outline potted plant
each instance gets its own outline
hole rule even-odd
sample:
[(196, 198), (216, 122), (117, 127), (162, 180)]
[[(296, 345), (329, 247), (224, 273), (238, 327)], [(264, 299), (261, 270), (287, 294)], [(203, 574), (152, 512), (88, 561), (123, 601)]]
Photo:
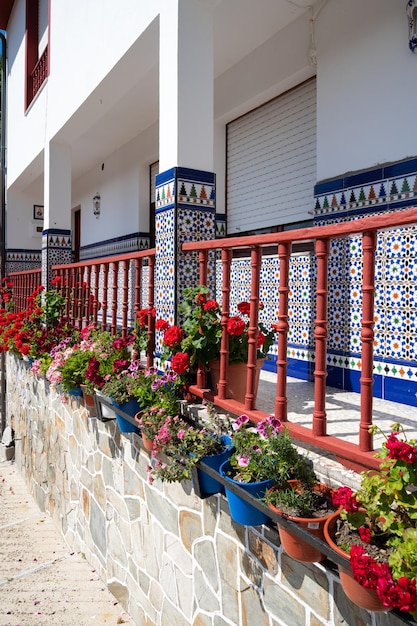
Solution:
[[(147, 427), (154, 429), (158, 421), (164, 419), (153, 438), (153, 453), (157, 458), (153, 466), (148, 467), (151, 482), (155, 478), (168, 482), (177, 482), (191, 478), (196, 464), (201, 460), (207, 461), (213, 469), (218, 469), (223, 459), (231, 453), (232, 445), (227, 426), (229, 420), (220, 420), (215, 410), (209, 410), (205, 423), (193, 422), (177, 415), (170, 415), (163, 409), (158, 412), (154, 408), (144, 414), (140, 421), (145, 431)], [(222, 487), (218, 481), (207, 481), (199, 486), (199, 493), (204, 497), (221, 491)]]
[[(138, 433), (138, 429), (134, 421), (134, 417), (141, 408), (137, 398), (134, 396), (133, 391), (139, 380), (143, 380), (143, 369), (139, 360), (130, 361), (124, 359), (120, 361), (116, 360), (113, 365), (113, 373), (105, 376), (105, 382), (101, 388), (102, 394), (110, 398), (115, 409), (117, 423), (121, 432), (126, 433), (131, 432)], [(123, 414), (128, 415), (132, 420), (126, 418)]]
[[(329, 515), (333, 514), (336, 509), (332, 501), (333, 489), (329, 486), (319, 482), (312, 468), (311, 473), (306, 475), (302, 480), (294, 478), (281, 485), (272, 487), (265, 496), (265, 501), (270, 509), (282, 517), (290, 520), (317, 537), (324, 541), (324, 525)], [(299, 561), (306, 562), (317, 562), (325, 559), (325, 555), (312, 545), (278, 522), (277, 525), (282, 547), (288, 555)]]
[[(165, 320), (157, 320), (156, 329), (163, 331), (162, 343), (164, 347), (163, 359), (171, 358), (171, 367), (176, 368), (178, 364), (184, 373), (186, 366), (195, 367), (199, 363), (208, 367), (212, 378), (212, 386), (215, 391), (219, 380), (219, 363), (222, 332), (221, 319), (221, 309), (218, 302), (209, 298), (209, 289), (200, 284), (197, 288), (186, 288), (183, 293), (183, 299), (179, 308), (184, 320), (183, 326), (170, 326)], [(226, 328), (228, 334), (229, 344), (228, 380), (230, 397), (243, 403), (246, 384), (246, 366), (248, 359), (249, 319), (250, 303), (242, 302), (237, 305), (237, 313), (229, 317)], [(269, 330), (263, 322), (259, 320), (257, 332), (257, 363), (255, 383), (256, 388), (262, 363), (274, 341), (276, 329), (274, 324)]]
[[(387, 611), (393, 608), (411, 613), (416, 620), (417, 614), (417, 595), (416, 590), (417, 568), (417, 440), (407, 441), (406, 437), (400, 438), (401, 425), (397, 423), (391, 426), (391, 433), (387, 436), (377, 457), (381, 459), (380, 470), (363, 472), (360, 489), (355, 493), (348, 487), (341, 487), (334, 493), (333, 502), (340, 508), (337, 514), (330, 517), (325, 526), (326, 539), (333, 548), (349, 560), (350, 566), (339, 567), (341, 583), (346, 595), (358, 605), (373, 611)], [(372, 433), (380, 429), (375, 426), (371, 426)]]
[[(221, 465), (220, 472), (231, 484), (245, 490), (257, 498), (264, 498), (266, 491), (276, 484), (281, 484), (294, 476), (305, 477), (311, 472), (305, 458), (300, 455), (292, 442), (287, 430), (278, 419), (271, 415), (255, 425), (250, 423), (248, 415), (242, 414), (232, 423), (234, 451), (229, 460)], [(269, 515), (253, 506), (240, 497), (236, 490), (225, 488), (231, 516), (234, 520), (244, 525), (257, 525), (265, 523), (270, 519)]]

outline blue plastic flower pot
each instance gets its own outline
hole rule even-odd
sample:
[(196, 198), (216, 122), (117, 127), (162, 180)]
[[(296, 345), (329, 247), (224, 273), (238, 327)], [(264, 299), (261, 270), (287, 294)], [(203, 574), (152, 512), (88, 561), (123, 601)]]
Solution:
[[(225, 491), (229, 506), (230, 515), (234, 521), (242, 525), (255, 526), (267, 523), (271, 519), (268, 515), (259, 510), (241, 497), (226, 487)], [(220, 474), (225, 477), (227, 481), (244, 490), (254, 497), (261, 498), (265, 495), (268, 489), (272, 487), (275, 483), (273, 479), (250, 483), (242, 483), (231, 478), (230, 473), (233, 471), (229, 461), (227, 460), (219, 468)]]
[[(222, 436), (221, 440), (225, 448), (222, 452), (204, 457), (200, 460), (216, 471), (219, 471), (220, 466), (231, 456), (233, 449), (233, 444), (230, 437)], [(197, 469), (197, 473), (199, 484), (200, 492), (202, 496), (212, 495), (218, 493), (224, 493), (224, 488), (222, 484), (214, 478), (210, 476), (202, 469)]]
[(140, 404), (136, 398), (133, 398), (126, 402), (127, 403), (120, 404), (112, 400), (112, 402), (115, 407), (116, 420), (121, 433), (139, 433), (139, 430), (137, 426), (129, 421), (120, 414), (117, 409), (124, 412), (133, 418), (140, 410)]
[(81, 387), (77, 386), (68, 391), (68, 393), (69, 395), (78, 397), (82, 396), (82, 391)]

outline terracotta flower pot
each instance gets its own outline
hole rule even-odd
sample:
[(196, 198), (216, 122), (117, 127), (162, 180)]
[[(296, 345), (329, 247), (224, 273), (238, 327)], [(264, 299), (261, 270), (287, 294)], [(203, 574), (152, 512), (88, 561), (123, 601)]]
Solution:
[(93, 394), (87, 392), (86, 390), (86, 386), (84, 385), (80, 385), (82, 392), (85, 405), (88, 408), (93, 408), (95, 407), (94, 396)]
[[(247, 363), (236, 363), (228, 366), (228, 372), (227, 376), (228, 380), (228, 397), (242, 403), (245, 402), (246, 385), (247, 367)], [(218, 360), (209, 362), (210, 373), (211, 375), (213, 391), (217, 394), (217, 390), (220, 377), (220, 361)], [(256, 362), (254, 395), (257, 395), (260, 373), (265, 359), (258, 359)]]
[[(341, 585), (347, 597), (356, 605), (369, 611), (378, 612), (387, 612), (392, 609), (383, 605), (376, 592), (372, 589), (365, 588), (357, 581), (354, 578), (351, 570), (339, 565), (338, 567)], [(340, 516), (339, 511), (327, 518), (323, 531), (325, 539), (330, 547), (337, 553), (345, 558), (349, 559), (349, 555), (338, 547), (334, 540), (337, 520)]]
[(153, 450), (153, 439), (148, 438), (145, 433), (145, 432), (142, 431), (141, 436), (142, 434), (142, 441), (143, 445), (146, 450), (151, 451)]
[[(290, 531), (278, 523), (277, 525), (282, 547), (287, 554), (296, 560), (303, 562), (320, 562), (327, 557), (319, 550)], [(279, 515), (296, 523), (301, 527), (305, 529), (311, 534), (325, 541), (324, 534), (324, 526), (329, 516), (305, 518), (288, 515), (284, 513), (272, 504), (268, 504), (269, 508)], [(320, 483), (315, 486), (315, 490), (327, 495), (330, 498), (332, 490), (329, 486)], [(289, 483), (296, 489), (298, 481), (290, 479)], [(279, 486), (274, 486), (270, 491), (279, 489)]]

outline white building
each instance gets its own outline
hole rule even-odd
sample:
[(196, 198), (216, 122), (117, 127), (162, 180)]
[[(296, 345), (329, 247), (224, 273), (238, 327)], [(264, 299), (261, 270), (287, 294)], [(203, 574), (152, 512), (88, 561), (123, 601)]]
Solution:
[[(415, 0), (218, 0), (150, 0), (144, 4), (131, 0), (73, 0), (70, 4), (56, 0), (7, 0), (0, 6), (0, 26), (7, 31), (7, 271), (19, 271), (41, 265), (47, 280), (49, 265), (60, 262), (110, 255), (154, 244), (155, 205), (159, 216), (157, 238), (172, 238), (184, 228), (181, 198), (198, 198), (209, 223), (197, 232), (200, 238), (258, 232), (348, 219), (353, 216), (414, 205), (417, 192), (417, 152), (413, 122), (417, 90), (417, 56), (413, 51)], [(415, 230), (403, 234), (411, 244), (398, 254), (400, 264), (408, 263), (411, 270), (392, 277), (379, 268), (377, 301), (380, 325), (376, 327), (375, 357), (386, 369), (376, 389), (379, 395), (416, 404), (417, 336), (414, 317), (404, 306), (398, 314), (398, 293), (405, 307), (404, 292), (414, 300), (417, 287)], [(347, 283), (346, 301), (338, 304), (347, 341), (339, 342), (333, 329), (329, 351), (346, 362), (329, 370), (329, 383), (356, 388), (359, 374), (347, 361), (355, 352), (354, 308)], [(178, 222), (174, 228), (163, 212), (172, 205), (165, 192), (173, 193)], [(308, 357), (292, 359), (293, 372), (308, 377)], [(294, 346), (310, 345), (301, 328), (289, 336)], [(384, 260), (393, 257), (393, 236), (380, 243)], [(406, 364), (411, 374), (402, 381), (397, 363)], [(187, 232), (191, 239), (197, 237), (194, 223)], [(347, 262), (355, 269), (355, 255), (348, 255)], [(159, 304), (172, 309), (172, 300)], [(344, 373), (351, 366), (348, 385)]]

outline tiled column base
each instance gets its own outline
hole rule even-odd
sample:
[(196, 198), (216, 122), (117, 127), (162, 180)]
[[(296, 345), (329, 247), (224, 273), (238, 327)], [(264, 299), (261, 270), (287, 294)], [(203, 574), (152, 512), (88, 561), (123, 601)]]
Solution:
[(42, 284), (46, 289), (50, 288), (53, 275), (51, 268), (55, 265), (66, 264), (71, 263), (72, 257), (72, 251), (71, 230), (61, 229), (48, 229), (43, 231), (42, 242)]
[[(171, 324), (177, 322), (177, 306), (184, 288), (197, 285), (199, 281), (198, 253), (182, 253), (182, 243), (190, 241), (202, 241), (214, 239), (216, 234), (215, 229), (215, 177), (213, 173), (179, 167), (175, 167), (156, 176), (156, 228), (155, 302), (158, 313)], [(209, 281), (214, 281), (214, 263), (209, 265)]]

